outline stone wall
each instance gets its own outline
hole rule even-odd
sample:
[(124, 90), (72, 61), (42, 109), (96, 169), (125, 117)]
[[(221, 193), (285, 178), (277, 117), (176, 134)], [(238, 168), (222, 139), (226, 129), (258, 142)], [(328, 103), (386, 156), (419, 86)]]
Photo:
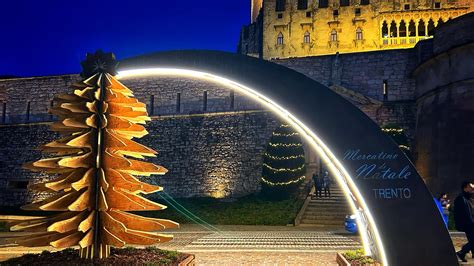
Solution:
[(416, 167), (433, 193), (448, 192), (452, 198), (459, 193), (459, 186), (465, 180), (474, 181), (474, 142), (472, 137), (474, 133), (474, 34), (472, 30), (474, 23), (474, 13), (453, 20), (445, 24), (436, 31), (431, 49), (432, 56), (417, 67), (413, 74), (416, 81), (417, 118), (415, 151), (416, 157)]
[[(230, 112), (187, 115), (174, 115), (155, 117), (146, 127), (150, 134), (138, 141), (158, 151), (158, 157), (147, 160), (166, 167), (169, 171), (166, 175), (143, 178), (147, 182), (163, 186), (166, 192), (175, 197), (214, 197), (218, 198), (243, 196), (258, 191), (262, 164), (262, 155), (273, 130), (278, 126), (279, 122), (272, 113), (265, 111), (243, 111), (239, 112)], [(20, 168), (25, 162), (37, 160), (42, 156), (37, 147), (58, 137), (55, 133), (48, 130), (49, 123), (33, 123), (20, 125), (6, 125), (0, 126), (1, 143), (0, 158), (0, 206), (13, 206), (23, 204), (25, 199), (30, 200), (42, 197), (43, 195), (27, 193), (26, 189), (14, 188), (14, 181), (28, 181), (37, 182), (45, 179), (44, 175)]]
[[(235, 110), (249, 110), (262, 109), (259, 104), (239, 94), (211, 83), (192, 79), (172, 77), (141, 77), (120, 80), (127, 86), (133, 90), (137, 98), (148, 105), (150, 114), (157, 115), (181, 114), (228, 111)], [(3, 110), (3, 104), (0, 107), (5, 114), (5, 119), (0, 122), (13, 124), (18, 123), (46, 121), (52, 121), (53, 117), (47, 113), (55, 95), (63, 93), (69, 93), (71, 84), (80, 80), (79, 75), (54, 76), (0, 80), (0, 103), (5, 103), (6, 110)], [(204, 109), (204, 92), (207, 92), (207, 103)], [(180, 100), (178, 109), (178, 92)]]
[(403, 50), (392, 50), (372, 52), (333, 55), (312, 57), (273, 60), (271, 61), (285, 66), (300, 72), (317, 81), (325, 85), (340, 85), (346, 88), (372, 98), (382, 101), (384, 101), (383, 86), (385, 80), (388, 87), (388, 92), (386, 100), (391, 101), (410, 100), (414, 100), (415, 80), (410, 77), (411, 72), (415, 69), (418, 63), (417, 52), (413, 49), (405, 49)]

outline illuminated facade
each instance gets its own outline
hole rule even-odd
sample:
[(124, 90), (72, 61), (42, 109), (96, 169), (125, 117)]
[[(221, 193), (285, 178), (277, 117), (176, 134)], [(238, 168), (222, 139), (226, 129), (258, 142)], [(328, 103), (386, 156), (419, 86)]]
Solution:
[[(253, 0), (251, 13), (252, 25), (243, 28), (239, 45), (239, 51), (244, 54), (261, 57), (265, 59), (297, 57), (301, 57), (339, 53), (345, 53), (405, 48), (412, 48), (420, 40), (431, 38), (434, 32), (434, 28), (451, 19), (473, 11), (474, 5), (470, 0), (303, 0), (263, 0)], [(255, 27), (263, 29), (260, 36)], [(261, 6), (260, 12), (256, 11)]]

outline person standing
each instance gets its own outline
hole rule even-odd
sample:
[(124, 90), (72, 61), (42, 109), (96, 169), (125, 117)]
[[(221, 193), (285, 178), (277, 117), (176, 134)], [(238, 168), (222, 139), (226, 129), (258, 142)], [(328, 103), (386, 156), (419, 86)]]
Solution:
[(312, 176), (313, 182), (314, 182), (315, 192), (315, 196), (319, 198), (320, 196), (321, 198), (321, 192), (322, 188), (321, 179), (318, 174), (314, 173)]
[(330, 179), (328, 171), (324, 171), (324, 174), (322, 182), (323, 182), (322, 188), (323, 186), (324, 196), (327, 197), (331, 197), (330, 187), (331, 183), (331, 179)]
[(472, 215), (472, 207), (470, 202), (473, 191), (474, 193), (473, 184), (470, 182), (466, 181), (462, 183), (460, 195), (455, 199), (454, 204), (454, 217), (455, 225), (457, 230), (465, 232), (468, 242), (468, 243), (463, 246), (460, 251), (456, 252), (459, 259), (463, 262), (467, 262), (465, 255), (470, 251), (474, 251), (474, 221)]

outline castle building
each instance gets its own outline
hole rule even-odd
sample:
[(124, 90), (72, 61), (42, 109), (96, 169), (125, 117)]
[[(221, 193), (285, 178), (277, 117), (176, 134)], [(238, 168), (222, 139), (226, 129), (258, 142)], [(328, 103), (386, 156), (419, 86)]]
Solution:
[(243, 28), (238, 52), (249, 55), (261, 57), (265, 59), (312, 56), (338, 53), (348, 53), (389, 49), (410, 48), (414, 47), (418, 41), (432, 38), (435, 28), (449, 20), (473, 11), (474, 5), (470, 0), (252, 0), (251, 19), (252, 24)]

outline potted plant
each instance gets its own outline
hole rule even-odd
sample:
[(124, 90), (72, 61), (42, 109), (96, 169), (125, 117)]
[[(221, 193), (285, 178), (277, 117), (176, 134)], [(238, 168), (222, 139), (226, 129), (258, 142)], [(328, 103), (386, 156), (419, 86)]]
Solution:
[(361, 249), (357, 249), (359, 250), (346, 251), (348, 252), (341, 253), (337, 253), (336, 260), (339, 266), (379, 266), (382, 264), (370, 256), (366, 256), (363, 250)]

